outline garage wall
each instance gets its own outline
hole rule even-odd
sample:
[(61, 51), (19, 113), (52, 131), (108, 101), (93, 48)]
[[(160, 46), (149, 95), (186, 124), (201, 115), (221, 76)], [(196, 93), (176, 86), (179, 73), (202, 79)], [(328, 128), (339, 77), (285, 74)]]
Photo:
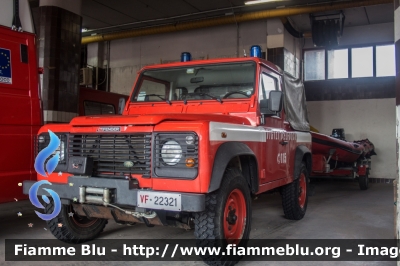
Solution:
[[(348, 27), (344, 28), (343, 35), (340, 39), (339, 44), (341, 46), (351, 45), (368, 44), (373, 44), (383, 42), (394, 42), (394, 23), (383, 23), (379, 24), (373, 24), (369, 25), (361, 26)], [(314, 48), (311, 38), (306, 39), (304, 49)]]
[[(230, 57), (238, 56), (243, 56), (243, 48), (248, 55), (250, 46), (256, 44), (261, 45), (264, 51), (266, 50), (266, 36), (282, 33), (283, 27), (279, 20), (275, 19), (241, 23), (238, 25), (229, 25), (171, 33), (138, 37), (134, 38), (111, 41), (110, 56), (110, 65), (111, 69), (110, 78), (110, 87), (112, 92), (129, 94), (138, 70), (145, 65), (170, 62), (175, 61), (179, 61), (181, 52), (191, 52), (194, 59)], [(388, 42), (393, 41), (393, 23), (384, 23), (365, 26), (350, 27), (345, 29), (344, 34), (340, 41), (340, 45), (345, 45), (366, 44), (380, 42)], [(304, 48), (313, 48), (311, 39), (305, 39)], [(88, 44), (88, 51), (96, 49), (95, 44)], [(286, 38), (286, 46), (290, 38)], [(297, 47), (292, 50), (297, 50), (301, 47)], [(294, 41), (290, 39), (290, 44)]]
[(266, 20), (242, 23), (238, 27), (235, 25), (229, 25), (186, 31), (133, 38), (128, 39), (116, 40), (111, 42), (110, 62), (111, 71), (110, 84), (111, 91), (126, 94), (130, 93), (137, 71), (145, 65), (178, 61), (182, 52), (190, 52), (193, 59), (219, 58), (228, 57), (235, 57), (239, 52), (239, 56), (243, 56), (243, 48), (249, 54), (250, 45), (258, 44), (265, 52), (268, 21)]
[(110, 87), (112, 91), (125, 94), (129, 94), (137, 72), (142, 67), (146, 65), (179, 61), (182, 52), (191, 52), (193, 59), (200, 59), (210, 57), (214, 57), (218, 54), (222, 57), (231, 57), (236, 55), (236, 26), (225, 26), (215, 30), (207, 31), (207, 29), (203, 29), (181, 32), (147, 36), (111, 41), (111, 53), (110, 62), (111, 70)]
[(395, 123), (396, 119), (395, 110), (395, 99), (372, 99), (354, 100), (332, 101), (312, 101), (307, 103), (310, 124), (324, 134), (330, 135), (333, 128), (345, 128), (346, 140), (350, 141), (363, 139), (367, 138), (374, 143), (377, 156), (372, 156), (372, 166), (371, 177), (394, 179), (396, 176), (396, 152)]
[(389, 77), (374, 77), (362, 78), (340, 79), (335, 79), (319, 81), (314, 81), (306, 82), (305, 86), (306, 88), (306, 96), (308, 101), (344, 100), (361, 99), (393, 98), (395, 97), (395, 79), (394, 75)]

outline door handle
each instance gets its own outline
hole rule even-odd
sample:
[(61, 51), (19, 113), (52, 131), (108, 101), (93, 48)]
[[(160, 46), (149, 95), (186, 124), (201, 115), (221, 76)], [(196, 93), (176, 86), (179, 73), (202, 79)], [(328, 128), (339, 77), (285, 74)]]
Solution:
[(284, 146), (288, 144), (290, 142), (283, 140), (280, 142), (278, 143), (282, 145)]

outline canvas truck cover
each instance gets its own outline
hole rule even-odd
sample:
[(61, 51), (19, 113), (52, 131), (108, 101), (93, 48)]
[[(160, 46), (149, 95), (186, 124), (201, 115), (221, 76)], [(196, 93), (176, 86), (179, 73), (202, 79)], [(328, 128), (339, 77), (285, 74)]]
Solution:
[(303, 131), (310, 131), (308, 116), (307, 112), (306, 101), (304, 86), (300, 78), (295, 78), (288, 73), (284, 72), (284, 106), (287, 119), (291, 126), (294, 130)]

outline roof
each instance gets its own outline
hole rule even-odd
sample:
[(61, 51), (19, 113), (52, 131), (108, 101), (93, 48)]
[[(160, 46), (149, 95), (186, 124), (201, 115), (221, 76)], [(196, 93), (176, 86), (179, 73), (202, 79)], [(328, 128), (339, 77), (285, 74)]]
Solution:
[(170, 68), (190, 66), (198, 65), (213, 64), (229, 63), (242, 62), (247, 62), (252, 61), (265, 66), (269, 68), (279, 74), (283, 74), (282, 70), (279, 67), (272, 63), (264, 59), (259, 58), (255, 57), (240, 57), (238, 58), (223, 58), (200, 60), (196, 60), (184, 62), (177, 62), (162, 64), (158, 64), (146, 66), (141, 69), (140, 72), (146, 70), (165, 68)]

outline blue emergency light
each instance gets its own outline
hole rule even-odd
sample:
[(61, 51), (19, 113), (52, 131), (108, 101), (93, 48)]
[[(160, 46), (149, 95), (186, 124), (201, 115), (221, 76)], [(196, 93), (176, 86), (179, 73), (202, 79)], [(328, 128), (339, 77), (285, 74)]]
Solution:
[(251, 45), (250, 52), (250, 56), (252, 57), (256, 57), (261, 58), (261, 47), (258, 45), (253, 45), (252, 47)]
[(188, 52), (183, 52), (181, 55), (181, 62), (186, 62), (191, 61), (191, 54)]

